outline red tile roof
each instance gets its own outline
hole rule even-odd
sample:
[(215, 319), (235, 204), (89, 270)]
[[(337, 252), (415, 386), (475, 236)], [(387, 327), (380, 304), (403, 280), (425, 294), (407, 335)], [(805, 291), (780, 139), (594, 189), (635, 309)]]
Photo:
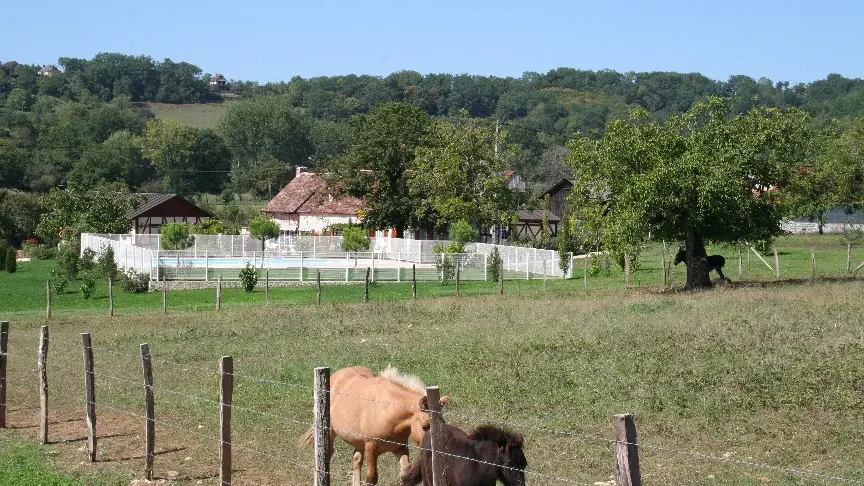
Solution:
[(350, 196), (336, 197), (331, 197), (332, 192), (328, 188), (327, 183), (320, 175), (310, 172), (303, 172), (298, 175), (277, 194), (267, 205), (263, 211), (268, 214), (287, 213), (356, 215), (363, 203), (359, 199)]

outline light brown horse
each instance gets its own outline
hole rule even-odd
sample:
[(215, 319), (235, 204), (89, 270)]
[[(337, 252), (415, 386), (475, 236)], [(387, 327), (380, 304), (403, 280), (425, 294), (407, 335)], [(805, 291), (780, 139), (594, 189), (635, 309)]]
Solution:
[[(408, 438), (420, 445), (430, 422), (425, 387), (417, 377), (402, 374), (390, 366), (377, 376), (367, 367), (350, 367), (338, 370), (331, 376), (330, 385), (331, 457), (335, 437), (339, 437), (356, 450), (352, 459), (353, 485), (360, 486), (360, 470), (364, 459), (367, 463), (366, 483), (372, 485), (378, 482), (377, 459), (381, 455), (390, 451), (400, 459), (400, 477), (409, 469), (408, 448)], [(308, 430), (301, 439), (305, 444), (311, 444), (315, 427)], [(445, 395), (440, 401), (442, 406), (450, 399)]]

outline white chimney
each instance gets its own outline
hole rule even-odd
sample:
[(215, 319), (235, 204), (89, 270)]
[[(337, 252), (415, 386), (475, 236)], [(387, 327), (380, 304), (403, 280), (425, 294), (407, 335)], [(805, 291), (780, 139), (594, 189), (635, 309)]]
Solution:
[(306, 171), (307, 167), (301, 166), (297, 166), (296, 169), (295, 177)]

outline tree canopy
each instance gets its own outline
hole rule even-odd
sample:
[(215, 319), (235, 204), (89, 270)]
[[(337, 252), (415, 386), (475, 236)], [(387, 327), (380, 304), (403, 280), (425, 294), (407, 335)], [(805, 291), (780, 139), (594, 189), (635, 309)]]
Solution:
[(725, 243), (754, 242), (782, 234), (780, 224), (789, 207), (786, 193), (796, 171), (807, 160), (810, 135), (807, 115), (800, 110), (756, 107), (743, 114), (734, 113), (730, 100), (712, 97), (682, 115), (671, 116), (664, 122), (657, 122), (643, 109), (634, 110), (629, 118), (611, 122), (599, 141), (576, 134), (569, 146), (571, 153), (567, 160), (575, 172), (576, 182), (571, 193), (576, 219), (583, 213), (602, 227), (606, 249), (617, 255), (638, 255), (639, 247), (648, 237), (685, 243), (687, 258), (687, 286), (692, 287), (710, 285), (705, 264), (705, 242)]

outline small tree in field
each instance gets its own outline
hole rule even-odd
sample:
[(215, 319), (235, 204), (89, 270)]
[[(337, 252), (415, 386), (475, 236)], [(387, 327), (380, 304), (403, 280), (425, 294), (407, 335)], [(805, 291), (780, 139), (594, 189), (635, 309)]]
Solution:
[(265, 249), (265, 241), (269, 239), (273, 239), (278, 237), (280, 232), (279, 226), (272, 220), (262, 215), (258, 215), (249, 222), (249, 232), (253, 237), (261, 240), (263, 252)]
[(9, 247), (5, 256), (5, 268), (8, 273), (15, 273), (17, 270), (16, 252), (15, 248)]
[(167, 223), (160, 226), (161, 242), (162, 249), (167, 250), (183, 250), (190, 247), (194, 244), (194, 236), (189, 236), (189, 225), (185, 223)]
[(245, 268), (241, 269), (239, 273), (239, 277), (244, 289), (248, 293), (252, 293), (258, 281), (257, 272), (250, 262), (246, 262)]
[(634, 110), (630, 117), (610, 123), (602, 139), (594, 140), (577, 134), (569, 144), (571, 152), (567, 161), (574, 171), (576, 181), (570, 197), (575, 218), (582, 219), (589, 213), (602, 228), (604, 247), (617, 259), (622, 255), (638, 256), (639, 249), (648, 236), (669, 241), (683, 241), (686, 253), (687, 288), (710, 287), (705, 242), (736, 244), (741, 241), (762, 241), (783, 234), (780, 224), (791, 206), (783, 192), (789, 190), (795, 172), (808, 157), (810, 133), (807, 114), (800, 110), (759, 107), (742, 114), (731, 113), (732, 101), (711, 97), (682, 115), (673, 115), (660, 124), (644, 109)]

